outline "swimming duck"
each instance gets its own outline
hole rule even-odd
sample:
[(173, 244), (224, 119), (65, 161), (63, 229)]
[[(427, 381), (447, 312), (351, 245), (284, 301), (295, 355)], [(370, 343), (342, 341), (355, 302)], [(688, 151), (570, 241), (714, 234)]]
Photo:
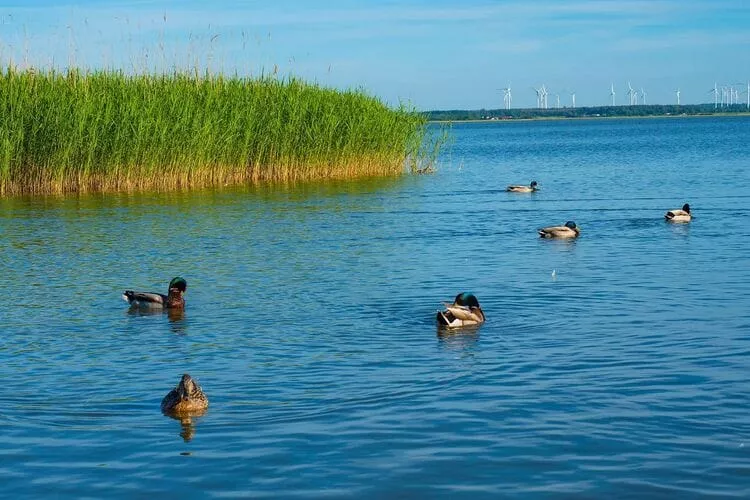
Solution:
[(532, 181), (529, 186), (521, 185), (511, 185), (507, 186), (506, 191), (510, 192), (527, 193), (535, 192), (538, 189), (537, 186), (538, 185), (536, 181)]
[(452, 304), (448, 303), (444, 303), (445, 307), (445, 311), (438, 311), (436, 318), (439, 325), (445, 327), (454, 328), (466, 326), (478, 325), (485, 322), (485, 316), (474, 293), (464, 292), (458, 294)]
[(186, 292), (187, 284), (185, 279), (181, 277), (175, 277), (170, 282), (167, 295), (156, 293), (127, 290), (123, 293), (122, 298), (127, 302), (133, 306), (151, 307), (184, 308), (185, 302), (183, 295)]
[(568, 221), (562, 226), (554, 226), (542, 228), (538, 230), (540, 237), (547, 238), (575, 238), (579, 236), (580, 232), (580, 228), (572, 221)]
[(190, 375), (186, 373), (182, 377), (178, 385), (164, 397), (161, 403), (161, 408), (162, 412), (168, 414), (191, 413), (199, 414), (207, 409), (209, 404), (208, 399), (196, 381)]
[(665, 216), (665, 220), (669, 222), (690, 222), (692, 217), (689, 204), (685, 203), (681, 209), (676, 209), (666, 212)]

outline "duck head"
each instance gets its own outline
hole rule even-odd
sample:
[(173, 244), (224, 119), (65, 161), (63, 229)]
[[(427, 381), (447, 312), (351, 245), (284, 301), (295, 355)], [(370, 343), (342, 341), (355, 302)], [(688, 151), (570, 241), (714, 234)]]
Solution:
[(683, 205), (682, 210), (690, 214), (690, 207), (687, 203)]
[(575, 222), (571, 221), (567, 221), (565, 224), (565, 227), (567, 227), (570, 229), (572, 229), (578, 231), (578, 228)]
[(184, 294), (186, 292), (187, 284), (185, 279), (181, 277), (174, 277), (170, 282), (168, 288), (170, 292), (175, 291), (180, 292), (180, 294)]
[(537, 181), (533, 181), (530, 183), (530, 187), (533, 189), (536, 189), (538, 184)]
[(454, 301), (454, 304), (462, 306), (470, 307), (475, 307), (480, 308), (478, 300), (473, 293), (467, 292), (462, 292), (457, 295)]
[(198, 389), (197, 383), (195, 382), (189, 374), (183, 374), (181, 380), (175, 390), (178, 394), (181, 400), (184, 401), (189, 400)]

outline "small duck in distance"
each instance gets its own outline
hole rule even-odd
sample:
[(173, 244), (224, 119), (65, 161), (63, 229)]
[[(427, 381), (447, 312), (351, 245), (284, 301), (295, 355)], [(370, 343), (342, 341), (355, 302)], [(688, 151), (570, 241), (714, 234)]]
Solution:
[(580, 229), (574, 221), (569, 221), (561, 226), (553, 226), (542, 228), (538, 230), (540, 237), (545, 238), (559, 238), (564, 239), (577, 238), (580, 233)]
[(458, 294), (452, 304), (448, 303), (444, 303), (445, 311), (438, 311), (436, 318), (439, 326), (451, 328), (458, 328), (466, 326), (470, 326), (479, 325), (485, 322), (485, 316), (475, 295), (469, 292), (464, 292)]
[(665, 220), (668, 222), (682, 223), (686, 223), (691, 221), (692, 217), (689, 204), (685, 203), (681, 209), (668, 210), (665, 215)]
[(208, 399), (199, 385), (189, 374), (184, 373), (178, 385), (165, 396), (161, 403), (161, 409), (163, 413), (168, 414), (191, 413), (199, 413), (205, 411), (208, 407)]
[(530, 185), (527, 186), (523, 185), (511, 185), (507, 186), (506, 191), (509, 192), (526, 193), (530, 193), (534, 192), (538, 190), (538, 183), (535, 181), (531, 181)]
[(132, 306), (137, 307), (147, 307), (177, 309), (184, 308), (185, 304), (184, 296), (187, 286), (186, 280), (181, 277), (174, 277), (169, 284), (167, 295), (149, 292), (142, 292), (127, 290), (123, 293), (122, 298)]

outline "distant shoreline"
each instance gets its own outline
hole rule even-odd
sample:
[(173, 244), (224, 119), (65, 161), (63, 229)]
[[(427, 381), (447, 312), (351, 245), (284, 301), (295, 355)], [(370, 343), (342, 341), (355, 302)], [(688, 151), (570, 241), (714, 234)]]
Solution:
[(503, 122), (541, 120), (579, 119), (628, 118), (665, 118), (703, 116), (750, 116), (750, 108), (745, 103), (741, 104), (737, 103), (718, 107), (713, 102), (694, 105), (634, 105), (544, 109), (536, 108), (518, 108), (514, 109), (436, 110), (422, 112), (429, 122)]
[(750, 112), (737, 112), (733, 113), (693, 114), (665, 115), (640, 115), (618, 116), (578, 116), (574, 117), (558, 116), (544, 116), (529, 118), (484, 119), (429, 119), (428, 123), (502, 123), (525, 122), (536, 121), (587, 120), (637, 119), (655, 119), (696, 118), (719, 117), (746, 117), (750, 116)]

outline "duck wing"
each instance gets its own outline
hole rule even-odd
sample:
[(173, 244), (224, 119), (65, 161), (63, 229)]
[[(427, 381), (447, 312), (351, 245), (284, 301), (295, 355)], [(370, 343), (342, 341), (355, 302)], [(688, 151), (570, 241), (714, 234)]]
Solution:
[(538, 229), (540, 236), (547, 237), (553, 237), (562, 235), (567, 233), (570, 229), (564, 226), (553, 226), (549, 227)]
[(667, 212), (665, 216), (670, 219), (675, 217), (684, 216), (689, 216), (688, 212), (685, 211), (681, 209), (675, 209)]
[(457, 318), (461, 320), (468, 321), (481, 322), (481, 318), (468, 307), (451, 304), (451, 305), (446, 304), (446, 309)]
[(156, 306), (159, 305), (163, 306), (167, 301), (167, 296), (159, 293), (141, 292), (127, 290), (122, 295), (123, 299), (132, 305), (152, 305)]

